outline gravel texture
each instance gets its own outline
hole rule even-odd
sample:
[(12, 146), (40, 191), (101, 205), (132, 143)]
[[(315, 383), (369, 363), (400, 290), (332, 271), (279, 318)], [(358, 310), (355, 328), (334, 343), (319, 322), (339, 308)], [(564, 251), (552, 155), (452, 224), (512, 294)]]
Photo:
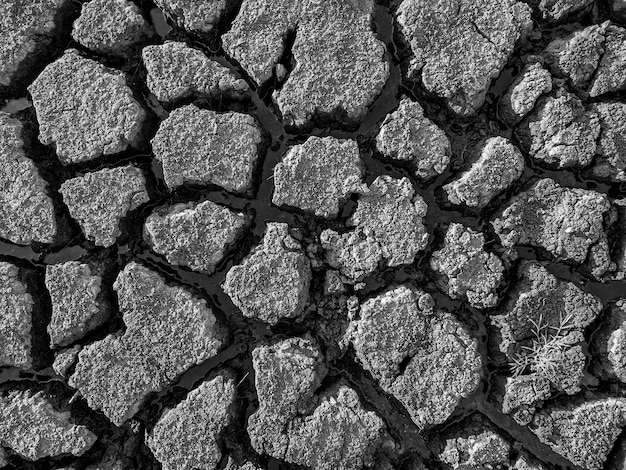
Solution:
[(0, 112), (0, 163), (2, 170), (0, 174), (0, 237), (17, 244), (26, 245), (34, 242), (39, 243), (53, 243), (57, 235), (57, 222), (53, 203), (48, 194), (48, 188), (46, 183), (41, 177), (34, 163), (27, 157), (22, 138), (23, 124), (5, 113)]
[(99, 54), (126, 57), (136, 56), (143, 46), (155, 39), (156, 33), (153, 28), (143, 17), (138, 7), (129, 0), (91, 0), (83, 6), (80, 17), (73, 24), (72, 36), (75, 41), (85, 47)]
[(132, 90), (126, 85), (126, 77), (123, 72), (106, 67), (95, 61), (81, 56), (76, 50), (70, 49), (61, 57), (47, 67), (28, 88), (33, 101), (39, 123), (39, 140), (46, 145), (53, 145), (60, 160), (65, 164), (86, 162), (104, 155), (110, 155), (141, 145), (143, 125), (147, 115), (140, 103), (134, 98)]
[(364, 170), (359, 154), (358, 146), (355, 141), (338, 139), (331, 137), (311, 137), (304, 143), (290, 148), (283, 159), (274, 167), (274, 183), (275, 187), (272, 202), (279, 206), (285, 205), (309, 212), (321, 217), (332, 218), (337, 216), (343, 204), (350, 194), (365, 191), (365, 186), (363, 182)]
[(249, 88), (245, 80), (236, 78), (229, 69), (210, 59), (200, 50), (192, 48), (181, 42), (168, 42), (162, 45), (156, 45), (145, 47), (142, 52), (143, 62), (148, 73), (147, 80), (148, 89), (163, 103), (170, 103), (190, 97), (205, 97), (219, 100), (222, 96), (233, 97), (242, 96)]
[(144, 228), (144, 237), (155, 252), (165, 256), (169, 264), (188, 267), (192, 270), (211, 274), (232, 249), (237, 239), (241, 237), (249, 224), (249, 218), (245, 215), (209, 201), (205, 201), (197, 204), (193, 203), (178, 204), (157, 209), (146, 220)]
[(81, 349), (74, 374), (70, 378), (69, 383), (84, 397), (91, 408), (100, 410), (114, 423), (119, 426), (135, 414), (150, 393), (159, 391), (170, 384), (190, 367), (201, 363), (217, 354), (227, 340), (227, 332), (203, 299), (196, 297), (182, 287), (168, 286), (160, 275), (153, 271), (133, 262), (127, 265), (117, 278), (114, 287), (126, 329), (123, 333), (114, 333)]
[(174, 110), (166, 120), (162, 122), (152, 142), (152, 146), (155, 157), (162, 165), (165, 182), (169, 188), (176, 188), (186, 184), (208, 185), (213, 184), (232, 192), (245, 193), (251, 189), (262, 137), (261, 130), (252, 116), (233, 112), (221, 114), (212, 111), (200, 109), (194, 105), (189, 105)]
[(100, 246), (107, 247), (113, 245), (121, 233), (119, 225), (121, 220), (130, 212), (149, 201), (143, 174), (136, 166), (128, 166), (101, 170), (89, 173), (82, 176), (65, 181), (61, 186), (60, 191), (72, 217), (78, 222), (87, 239)]
[(102, 294), (102, 277), (92, 271), (88, 265), (73, 261), (55, 265), (47, 266), (46, 271), (45, 283), (52, 302), (52, 317), (48, 326), (48, 331), (52, 348), (57, 348), (70, 345), (83, 337), (92, 330), (106, 322), (110, 313), (110, 307)]

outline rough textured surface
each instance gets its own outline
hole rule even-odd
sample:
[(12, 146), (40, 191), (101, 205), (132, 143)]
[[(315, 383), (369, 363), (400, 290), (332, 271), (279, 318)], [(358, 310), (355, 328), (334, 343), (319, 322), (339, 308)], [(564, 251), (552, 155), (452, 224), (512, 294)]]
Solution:
[(401, 30), (413, 53), (409, 69), (410, 77), (416, 78), (421, 70), (421, 80), (427, 90), (446, 100), (451, 109), (461, 115), (472, 115), (482, 106), (491, 81), (497, 77), (513, 51), (518, 40), (525, 37), (531, 28), (530, 9), (527, 5), (513, 0), (459, 0), (452, 2), (434, 2), (427, 0), (403, 0), (399, 7), (397, 19)]
[[(446, 421), (461, 401), (477, 389), (482, 375), (482, 363), (475, 340), (471, 338), (463, 326), (449, 313), (434, 309), (434, 302), (430, 295), (407, 286), (398, 286), (370, 299), (361, 305), (359, 319), (352, 322), (350, 332), (357, 359), (374, 377), (385, 391), (395, 396), (406, 408), (415, 423), (421, 428), (428, 428)], [(422, 377), (431, 377), (427, 382)]]
[(165, 182), (172, 189), (187, 184), (215, 184), (229, 191), (243, 193), (251, 190), (253, 174), (259, 154), (259, 146), (262, 141), (261, 130), (252, 116), (233, 112), (222, 114), (200, 109), (193, 105), (188, 105), (173, 111), (166, 120), (162, 122), (157, 133), (152, 141), (154, 155), (162, 164)]
[(552, 396), (550, 380), (543, 375), (538, 373), (530, 373), (530, 374), (511, 377), (507, 377), (501, 406), (504, 413), (510, 414), (517, 423), (521, 425), (526, 425), (530, 423), (535, 413), (535, 409)]
[(460, 470), (468, 468), (479, 468), (483, 469), (498, 468), (509, 468), (511, 446), (481, 415), (473, 415), (458, 432), (448, 431), (442, 438), (442, 448), (439, 454), (440, 460), (455, 470)]
[(15, 243), (25, 245), (33, 242), (44, 243), (52, 243), (55, 239), (57, 232), (57, 225), (53, 203), (47, 193), (47, 184), (40, 176), (33, 162), (26, 157), (23, 142), (21, 137), (23, 126), (21, 122), (0, 111), (0, 237)]
[(147, 218), (144, 227), (144, 237), (154, 251), (165, 256), (168, 262), (173, 265), (184, 266), (198, 272), (212, 273), (232, 248), (237, 239), (241, 237), (250, 222), (248, 216), (209, 201), (198, 203), (186, 203), (163, 207), (156, 210)]
[(234, 375), (228, 371), (218, 373), (189, 393), (185, 399), (174, 408), (165, 412), (161, 417), (148, 437), (147, 443), (157, 459), (163, 466), (163, 470), (205, 469), (210, 470), (217, 468), (222, 455), (218, 442), (219, 436), (232, 419), (235, 399), (235, 388)]
[(305, 143), (290, 148), (282, 161), (274, 167), (274, 193), (271, 201), (278, 206), (285, 205), (295, 207), (304, 211), (311, 212), (320, 217), (332, 218), (337, 216), (342, 205), (350, 194), (366, 190), (362, 181), (364, 177), (364, 167), (359, 155), (358, 144), (354, 141), (336, 139), (332, 137), (310, 137)]
[(8, 0), (0, 3), (0, 43), (4, 45), (0, 49), (0, 91), (4, 91), (28, 76), (40, 66), (40, 60), (48, 56), (50, 43), (59, 32), (57, 25), (60, 15), (67, 10), (70, 3), (70, 0), (40, 0), (34, 1)]
[(156, 5), (184, 29), (192, 33), (203, 35), (214, 32), (213, 31), (222, 19), (224, 15), (230, 11), (236, 3), (232, 0), (213, 0), (209, 2), (199, 2), (196, 0), (155, 0)]
[(350, 387), (342, 383), (335, 384), (318, 396), (313, 395), (327, 372), (319, 347), (313, 339), (307, 336), (303, 338), (291, 338), (256, 347), (252, 352), (256, 387), (259, 399), (259, 408), (248, 420), (248, 430), (252, 445), (258, 453), (265, 454), (316, 470), (349, 470), (371, 465), (373, 453), (380, 444), (381, 435), (385, 427), (383, 421), (374, 413), (363, 408), (357, 395)]
[(552, 180), (547, 178), (538, 181), (527, 190), (512, 198), (505, 208), (493, 219), (492, 224), (503, 246), (511, 248), (515, 245), (528, 245), (543, 248), (558, 259), (581, 263), (586, 260), (591, 247), (604, 237), (603, 216), (611, 207), (607, 198), (598, 192), (576, 188), (563, 187)]
[(96, 441), (96, 436), (86, 427), (73, 424), (68, 413), (55, 410), (42, 393), (34, 393), (27, 391), (16, 391), (0, 397), (0, 445), (11, 449), (18, 454), (31, 460), (70, 454), (79, 456), (86, 452)]
[(613, 25), (609, 25), (606, 30), (604, 48), (604, 54), (601, 59), (589, 92), (591, 97), (596, 97), (610, 92), (621, 91), (626, 87), (626, 29)]
[(428, 208), (422, 197), (416, 193), (408, 178), (397, 179), (384, 175), (376, 178), (373, 182), (358, 198), (356, 210), (347, 222), (347, 226), (356, 226), (370, 233), (380, 246), (387, 265), (392, 267), (412, 263), (420, 250), (424, 250), (429, 240), (424, 221)]
[(31, 94), (39, 123), (39, 139), (43, 144), (55, 146), (57, 155), (63, 164), (85, 162), (101, 156), (121, 152), (132, 146), (139, 146), (142, 138), (141, 133), (146, 114), (141, 105), (136, 101), (126, 83), (125, 75), (121, 72), (104, 66), (92, 60), (81, 57), (76, 50), (70, 49), (60, 58), (46, 67), (28, 89)]
[(121, 232), (119, 226), (120, 220), (130, 212), (150, 200), (145, 185), (145, 179), (141, 171), (133, 165), (123, 167), (96, 171), (65, 181), (61, 186), (60, 191), (63, 196), (63, 200), (73, 217), (81, 227), (87, 239), (100, 246), (107, 247), (113, 245)]
[(593, 2), (593, 0), (530, 0), (527, 2), (537, 7), (543, 19), (553, 23), (555, 22), (559, 22), (576, 13), (589, 7)]
[(626, 423), (626, 399), (607, 398), (590, 401), (571, 407), (563, 407), (553, 406), (538, 413), (534, 420), (532, 429), (542, 442), (546, 443), (556, 452), (567, 458), (575, 464), (590, 470), (598, 470), (603, 468), (603, 464)]
[(590, 84), (600, 60), (604, 52), (603, 46), (605, 38), (606, 24), (590, 26), (581, 30), (576, 31), (563, 38), (558, 38), (550, 42), (543, 53), (544, 61), (554, 76), (566, 78), (573, 87), (580, 90), (586, 90)]
[(132, 57), (140, 51), (142, 46), (155, 38), (156, 33), (152, 27), (142, 16), (138, 7), (129, 0), (91, 0), (83, 5), (80, 17), (74, 22), (72, 34), (73, 39), (83, 46), (97, 53), (117, 56)]
[(332, 267), (339, 270), (341, 274), (351, 281), (359, 281), (376, 270), (383, 260), (383, 250), (373, 234), (369, 231), (357, 228), (356, 230), (342, 234), (337, 233), (333, 230), (329, 229), (324, 230), (320, 235), (320, 242), (322, 247), (325, 251), (325, 261)]
[(11, 366), (28, 369), (32, 366), (31, 347), (31, 340), (32, 317), (34, 305), (33, 298), (27, 291), (26, 285), (20, 281), (18, 268), (13, 264), (6, 262), (0, 262), (0, 335), (3, 339), (0, 343), (0, 366)]
[(52, 348), (67, 346), (84, 337), (87, 333), (103, 324), (109, 318), (109, 306), (102, 296), (102, 279), (100, 275), (94, 274), (88, 265), (77, 262), (67, 262), (59, 264), (47, 266), (45, 283), (52, 301), (52, 317), (48, 326), (48, 331)]
[(584, 375), (585, 359), (582, 348), (585, 346), (584, 329), (592, 323), (602, 310), (602, 304), (598, 298), (585, 292), (570, 282), (559, 280), (537, 262), (522, 262), (517, 275), (519, 280), (500, 312), (491, 316), (490, 321), (498, 331), (499, 343), (499, 351), (506, 356), (506, 361), (516, 375), (535, 373), (548, 380), (554, 389), (571, 394), (578, 392)]
[(439, 286), (453, 298), (466, 299), (474, 308), (487, 308), (494, 307), (498, 301), (498, 290), (504, 279), (504, 266), (498, 257), (484, 250), (485, 239), (484, 235), (460, 224), (453, 223), (448, 228), (442, 249), (433, 253), (430, 262), (430, 267), (441, 276), (438, 281)]
[(597, 147), (597, 155), (591, 170), (593, 176), (616, 182), (622, 182), (626, 181), (626, 142), (623, 137), (626, 135), (626, 104), (621, 102), (613, 101), (594, 104), (592, 108), (598, 115), (601, 129)]
[(482, 209), (496, 196), (508, 188), (521, 176), (524, 169), (524, 159), (519, 150), (509, 141), (502, 137), (491, 137), (481, 145), (478, 158), (466, 172), (458, 179), (444, 186), (449, 200), (454, 204), (462, 204), (472, 208)]
[(535, 111), (528, 115), (516, 130), (516, 134), (523, 148), (534, 158), (546, 163), (560, 168), (583, 167), (591, 163), (596, 151), (596, 141), (600, 133), (600, 124), (598, 116), (594, 111), (589, 111), (575, 95), (567, 92), (560, 91), (554, 96), (540, 98)]
[(316, 115), (338, 115), (352, 121), (362, 118), (368, 107), (380, 93), (389, 75), (389, 66), (385, 59), (385, 48), (383, 43), (377, 39), (371, 28), (372, 18), (375, 6), (373, 0), (362, 0), (347, 2), (330, 2), (279, 0), (245, 0), (231, 30), (222, 37), (225, 51), (238, 62), (259, 85), (267, 82), (284, 52), (283, 38), (290, 33), (296, 36), (291, 50), (295, 64), (283, 86), (273, 95), (286, 123), (298, 126), (304, 125)]
[(542, 95), (552, 91), (552, 79), (550, 74), (539, 62), (534, 62), (525, 66), (518, 76), (510, 86), (500, 101), (500, 116), (508, 125), (512, 126), (517, 123), (533, 109), (538, 98)]
[(250, 88), (243, 79), (236, 78), (229, 69), (210, 59), (200, 50), (192, 48), (181, 42), (168, 42), (164, 44), (145, 47), (142, 52), (143, 62), (147, 70), (147, 86), (160, 102), (169, 103), (189, 97), (206, 97), (219, 99), (222, 95), (234, 97), (240, 96)]
[(243, 263), (230, 269), (223, 284), (223, 289), (245, 316), (274, 324), (285, 319), (296, 319), (302, 315), (309, 297), (309, 287), (311, 279), (310, 262), (304, 254), (297, 240), (290, 236), (287, 224), (269, 223), (261, 245), (257, 247), (244, 259)]
[(597, 378), (608, 380), (617, 380), (626, 383), (626, 305), (624, 300), (620, 299), (614, 304), (610, 306), (604, 314), (602, 322), (598, 330), (594, 333), (593, 340), (590, 346), (590, 351), (592, 354), (592, 360), (590, 370)]
[(168, 385), (189, 368), (201, 363), (214, 356), (224, 345), (227, 333), (204, 300), (194, 296), (185, 289), (175, 286), (168, 286), (158, 274), (133, 262), (125, 267), (115, 281), (114, 288), (117, 292), (118, 302), (126, 328), (124, 332), (110, 335), (85, 347), (79, 354), (79, 360), (74, 373), (68, 383), (80, 392), (92, 409), (101, 410), (115, 425), (120, 425), (135, 414), (151, 392), (156, 392)]
[(52, 365), (54, 372), (58, 375), (66, 378), (68, 377), (68, 373), (73, 365), (75, 364), (78, 358), (79, 351), (83, 348), (79, 345), (77, 345), (64, 349), (58, 350), (55, 354), (54, 361)]
[(398, 109), (386, 117), (376, 138), (376, 147), (385, 157), (401, 162), (410, 164), (415, 170), (416, 176), (422, 179), (428, 179), (444, 172), (450, 162), (451, 150), (450, 142), (444, 131), (426, 117), (420, 104), (404, 97), (400, 102)]

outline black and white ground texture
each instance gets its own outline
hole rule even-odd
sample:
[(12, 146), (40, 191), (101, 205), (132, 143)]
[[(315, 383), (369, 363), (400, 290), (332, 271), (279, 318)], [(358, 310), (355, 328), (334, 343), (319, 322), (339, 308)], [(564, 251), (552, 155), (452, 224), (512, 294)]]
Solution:
[(73, 470), (480, 470), (626, 470), (626, 0), (3, 0), (0, 7), (0, 469)]

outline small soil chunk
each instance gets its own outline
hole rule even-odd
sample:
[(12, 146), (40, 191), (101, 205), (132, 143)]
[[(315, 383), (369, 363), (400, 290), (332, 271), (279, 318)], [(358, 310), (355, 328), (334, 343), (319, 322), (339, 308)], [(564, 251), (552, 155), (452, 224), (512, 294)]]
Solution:
[(145, 47), (142, 52), (143, 62), (147, 70), (147, 85), (151, 92), (163, 103), (171, 103), (189, 97), (194, 97), (218, 99), (223, 95), (234, 97), (239, 97), (250, 88), (244, 80), (236, 78), (229, 69), (210, 59), (201, 51), (190, 47), (181, 42), (167, 42), (166, 44)]
[(591, 97), (596, 97), (611, 92), (623, 91), (626, 87), (626, 29), (614, 25), (610, 25), (606, 28), (604, 48), (604, 54), (601, 59), (590, 89), (589, 93)]
[(165, 182), (171, 190), (186, 184), (217, 185), (231, 192), (244, 193), (251, 189), (253, 175), (259, 156), (259, 146), (262, 141), (261, 130), (252, 116), (233, 112), (222, 114), (207, 110), (198, 109), (194, 104), (175, 109), (161, 125), (152, 141), (152, 145), (155, 156), (162, 164)]
[(156, 38), (156, 33), (152, 27), (143, 17), (138, 7), (129, 0), (91, 0), (83, 5), (80, 17), (74, 22), (72, 34), (73, 39), (83, 46), (97, 53), (114, 56), (131, 57), (136, 56), (143, 45)]
[(597, 149), (597, 155), (591, 170), (593, 176), (614, 182), (626, 182), (626, 141), (623, 139), (626, 134), (626, 103), (612, 101), (597, 103), (592, 105), (592, 110), (598, 114), (601, 128)]
[(302, 315), (309, 297), (309, 287), (312, 274), (309, 260), (303, 252), (299, 242), (290, 236), (288, 224), (269, 223), (261, 245), (257, 247), (244, 260), (242, 264), (233, 267), (228, 271), (223, 286), (224, 291), (246, 317), (260, 320), (273, 325), (284, 319), (297, 319)]
[(317, 115), (331, 116), (356, 122), (366, 114), (368, 107), (381, 92), (389, 76), (389, 65), (385, 59), (386, 52), (384, 44), (377, 39), (371, 27), (375, 6), (374, 0), (364, 0), (356, 2), (328, 2), (281, 0), (244, 0), (238, 15), (230, 31), (222, 37), (225, 51), (239, 63), (258, 84), (262, 85), (271, 78), (285, 51), (285, 37), (290, 34), (295, 36), (291, 52), (295, 64), (282, 87), (274, 92), (273, 96), (287, 125), (304, 126)]
[(528, 3), (536, 7), (539, 11), (543, 19), (551, 23), (560, 22), (588, 7), (593, 3), (593, 0), (528, 0)]
[(198, 203), (183, 203), (158, 209), (147, 218), (144, 228), (144, 237), (155, 252), (165, 256), (168, 262), (173, 265), (184, 266), (196, 271), (212, 274), (220, 262), (225, 258), (237, 239), (241, 237), (250, 223), (249, 217), (241, 213), (233, 211), (225, 207), (209, 201)]
[(39, 124), (39, 139), (44, 145), (55, 145), (57, 155), (63, 164), (78, 163), (95, 159), (103, 155), (109, 155), (124, 151), (130, 147), (139, 147), (142, 141), (142, 130), (146, 114), (143, 108), (135, 99), (132, 91), (127, 85), (124, 73), (104, 66), (92, 60), (81, 57), (75, 49), (68, 49), (63, 56), (48, 66), (28, 88), (31, 95)]
[(359, 229), (342, 234), (340, 234), (330, 229), (325, 229), (320, 236), (321, 247), (326, 251), (325, 256), (325, 261), (332, 267), (339, 270), (342, 275), (350, 281), (355, 282), (361, 281), (362, 279), (376, 270), (383, 259), (383, 252), (380, 245), (372, 233)]
[(449, 200), (454, 204), (462, 204), (474, 209), (483, 209), (496, 196), (508, 188), (522, 175), (524, 168), (524, 160), (522, 154), (508, 139), (501, 137), (493, 137), (486, 140), (479, 150), (479, 157), (472, 165), (469, 170), (462, 174), (460, 178), (443, 186)]
[(491, 323), (497, 329), (499, 340), (498, 350), (505, 355), (513, 374), (517, 376), (530, 372), (535, 373), (548, 380), (554, 389), (571, 394), (578, 392), (584, 375), (585, 357), (583, 350), (585, 344), (584, 329), (592, 323), (602, 310), (602, 302), (593, 295), (585, 292), (572, 283), (559, 280), (537, 262), (523, 262), (520, 266), (518, 273), (519, 280), (509, 298), (502, 308), (501, 313), (491, 316)]
[(422, 197), (416, 193), (408, 178), (397, 179), (384, 175), (376, 178), (370, 186), (358, 198), (356, 210), (347, 222), (347, 226), (356, 226), (368, 232), (380, 245), (387, 265), (391, 267), (413, 263), (419, 251), (426, 248), (428, 241), (428, 235), (424, 222), (428, 208)]
[(465, 422), (459, 431), (448, 431), (440, 438), (442, 442), (442, 448), (438, 455), (441, 461), (455, 470), (461, 470), (470, 468), (479, 469), (509, 468), (511, 448), (510, 443), (500, 435), (492, 425), (488, 424), (487, 420), (480, 415), (474, 414)]
[(544, 249), (558, 259), (579, 263), (585, 262), (591, 247), (606, 236), (603, 227), (604, 214), (610, 210), (610, 202), (605, 196), (597, 192), (583, 189), (563, 187), (549, 178), (538, 180), (527, 190), (512, 198), (502, 211), (493, 219), (492, 225), (504, 248), (511, 248), (515, 245), (528, 245)]
[(506, 378), (505, 391), (502, 401), (502, 411), (511, 415), (516, 422), (521, 425), (526, 425), (531, 422), (537, 407), (542, 405), (543, 402), (551, 397), (552, 393), (550, 384), (550, 380), (543, 375), (538, 373), (533, 373), (526, 375), (522, 375)]
[(556, 452), (569, 460), (576, 465), (589, 470), (597, 470), (601, 469), (623, 428), (626, 424), (626, 400), (618, 398), (602, 398), (571, 406), (562, 406), (554, 405), (541, 410), (535, 417), (531, 428), (541, 441), (548, 445)]
[(598, 330), (594, 332), (593, 339), (590, 349), (592, 354), (591, 371), (596, 377), (606, 380), (617, 380), (626, 383), (626, 303), (622, 298), (609, 307)]
[(494, 307), (498, 301), (498, 290), (504, 279), (504, 266), (498, 257), (484, 250), (485, 239), (483, 234), (475, 231), (460, 224), (453, 223), (448, 228), (442, 249), (433, 253), (429, 266), (439, 275), (438, 284), (452, 298), (467, 300), (474, 308), (487, 308)]
[(256, 347), (252, 354), (259, 408), (248, 420), (248, 432), (253, 447), (258, 452), (315, 470), (355, 470), (372, 465), (374, 452), (380, 445), (385, 426), (381, 418), (373, 412), (364, 410), (355, 391), (341, 381), (328, 388), (319, 396), (314, 395), (327, 372), (319, 347), (310, 336), (300, 338), (291, 338)]
[(554, 76), (566, 78), (573, 87), (580, 90), (586, 90), (590, 84), (604, 51), (605, 34), (607, 23), (600, 25), (594, 25), (574, 32), (563, 38), (558, 38), (549, 43), (542, 55), (546, 64)]
[(398, 9), (397, 18), (400, 28), (413, 53), (409, 68), (409, 78), (416, 79), (420, 71), (423, 85), (430, 92), (444, 99), (453, 111), (464, 116), (473, 114), (483, 105), (489, 85), (501, 72), (519, 40), (523, 39), (532, 27), (530, 8), (523, 3), (512, 0), (460, 0), (453, 2), (433, 2), (425, 0), (403, 0)]
[(31, 460), (68, 455), (80, 456), (92, 447), (97, 438), (87, 427), (71, 423), (69, 412), (60, 412), (53, 408), (51, 404), (42, 393), (33, 393), (29, 391), (11, 391), (8, 395), (0, 396), (0, 445), (11, 449), (22, 457)]
[(33, 162), (26, 157), (22, 137), (23, 126), (21, 122), (0, 111), (0, 237), (17, 244), (26, 245), (34, 242), (41, 243), (51, 243), (55, 240), (57, 233), (57, 224), (53, 203), (47, 192), (47, 184), (40, 176)]
[[(434, 308), (434, 303), (429, 294), (403, 285), (386, 291), (362, 304), (358, 320), (354, 320), (350, 326), (350, 332), (357, 359), (362, 366), (371, 373), (385, 391), (395, 396), (406, 408), (415, 423), (422, 429), (431, 427), (446, 421), (454, 411), (461, 400), (477, 390), (482, 374), (482, 361), (477, 349), (477, 343), (451, 314)], [(432, 377), (427, 382), (422, 377)]]
[(272, 201), (277, 206), (287, 205), (312, 213), (319, 217), (332, 218), (337, 216), (342, 205), (351, 193), (363, 192), (366, 188), (363, 182), (364, 174), (364, 166), (360, 158), (357, 142), (352, 140), (342, 140), (331, 137), (318, 138), (314, 136), (308, 138), (305, 143), (290, 148), (282, 161), (274, 167), (274, 180), (275, 186)]
[(182, 287), (168, 286), (158, 274), (132, 261), (118, 276), (114, 284), (120, 309), (126, 328), (123, 333), (112, 334), (83, 348), (74, 373), (70, 378), (69, 385), (77, 389), (93, 410), (101, 410), (115, 424), (119, 426), (136, 413), (150, 393), (159, 391), (168, 385), (189, 368), (199, 364), (216, 355), (227, 341), (227, 330), (218, 321), (204, 300), (194, 296)]
[(188, 394), (186, 398), (174, 408), (163, 414), (146, 440), (148, 446), (162, 465), (164, 470), (187, 470), (198, 469), (215, 470), (219, 464), (222, 454), (218, 440), (220, 435), (233, 418), (236, 395), (234, 374), (229, 371), (223, 371), (217, 373)]
[(584, 167), (590, 164), (596, 152), (596, 142), (600, 133), (600, 123), (597, 113), (586, 109), (578, 97), (565, 91), (559, 90), (555, 96), (544, 97), (540, 98), (534, 111), (526, 117), (516, 130), (516, 134), (522, 146), (532, 157), (545, 163), (560, 168)]
[(31, 334), (34, 303), (32, 296), (27, 291), (27, 287), (19, 278), (19, 269), (9, 262), (0, 262), (0, 338), (0, 366), (10, 366), (28, 369), (32, 367), (32, 341)]
[(68, 378), (68, 373), (71, 367), (76, 363), (78, 359), (78, 355), (82, 348), (82, 345), (76, 345), (74, 346), (56, 351), (52, 367), (55, 373), (61, 377)]
[(69, 345), (84, 337), (87, 333), (101, 325), (109, 318), (110, 307), (105, 300), (101, 289), (102, 279), (98, 273), (93, 273), (89, 266), (75, 261), (46, 266), (45, 283), (52, 301), (52, 317), (48, 329), (52, 349)]
[(174, 20), (177, 24), (188, 32), (200, 35), (206, 35), (212, 33), (221, 20), (234, 8), (237, 2), (232, 0), (212, 0), (208, 2), (200, 2), (196, 0), (155, 0), (156, 5), (165, 12), (168, 17)]
[(541, 95), (548, 93), (552, 91), (552, 78), (550, 74), (541, 64), (535, 62), (526, 65), (518, 76), (513, 82), (499, 102), (499, 107), (500, 117), (511, 127), (521, 121), (534, 107), (536, 102)]
[(0, 94), (4, 94), (18, 85), (20, 81), (32, 81), (30, 75), (40, 68), (43, 60), (49, 59), (55, 40), (59, 38), (61, 31), (57, 22), (57, 18), (70, 9), (72, 1), (68, 0), (43, 0), (35, 1), (13, 0), (6, 0), (0, 3), (0, 44), (4, 44), (0, 51)]
[(97, 245), (105, 247), (112, 246), (121, 233), (119, 226), (120, 220), (130, 212), (150, 200), (145, 185), (145, 179), (141, 171), (133, 165), (123, 167), (96, 171), (65, 181), (61, 186), (60, 191), (72, 217), (78, 222), (86, 237)]
[(425, 180), (436, 176), (444, 172), (450, 162), (451, 152), (450, 142), (445, 132), (434, 123), (424, 116), (424, 112), (420, 104), (405, 97), (400, 101), (398, 109), (386, 117), (376, 138), (376, 146), (379, 152), (385, 157), (400, 162), (409, 164), (414, 170), (417, 177)]

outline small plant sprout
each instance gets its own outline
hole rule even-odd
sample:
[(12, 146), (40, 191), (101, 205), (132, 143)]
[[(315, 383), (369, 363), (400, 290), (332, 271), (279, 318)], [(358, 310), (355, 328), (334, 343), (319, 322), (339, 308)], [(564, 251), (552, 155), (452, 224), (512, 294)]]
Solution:
[(558, 360), (559, 353), (570, 347), (571, 343), (568, 341), (567, 336), (572, 330), (574, 326), (572, 322), (573, 314), (564, 315), (561, 311), (557, 325), (551, 325), (544, 317), (542, 312), (537, 320), (531, 319), (528, 322), (532, 325), (531, 334), (531, 346), (521, 346), (520, 350), (514, 355), (509, 364), (511, 370), (514, 377), (520, 376), (529, 368), (533, 371), (541, 375), (546, 376), (555, 373), (556, 369), (559, 365)]

